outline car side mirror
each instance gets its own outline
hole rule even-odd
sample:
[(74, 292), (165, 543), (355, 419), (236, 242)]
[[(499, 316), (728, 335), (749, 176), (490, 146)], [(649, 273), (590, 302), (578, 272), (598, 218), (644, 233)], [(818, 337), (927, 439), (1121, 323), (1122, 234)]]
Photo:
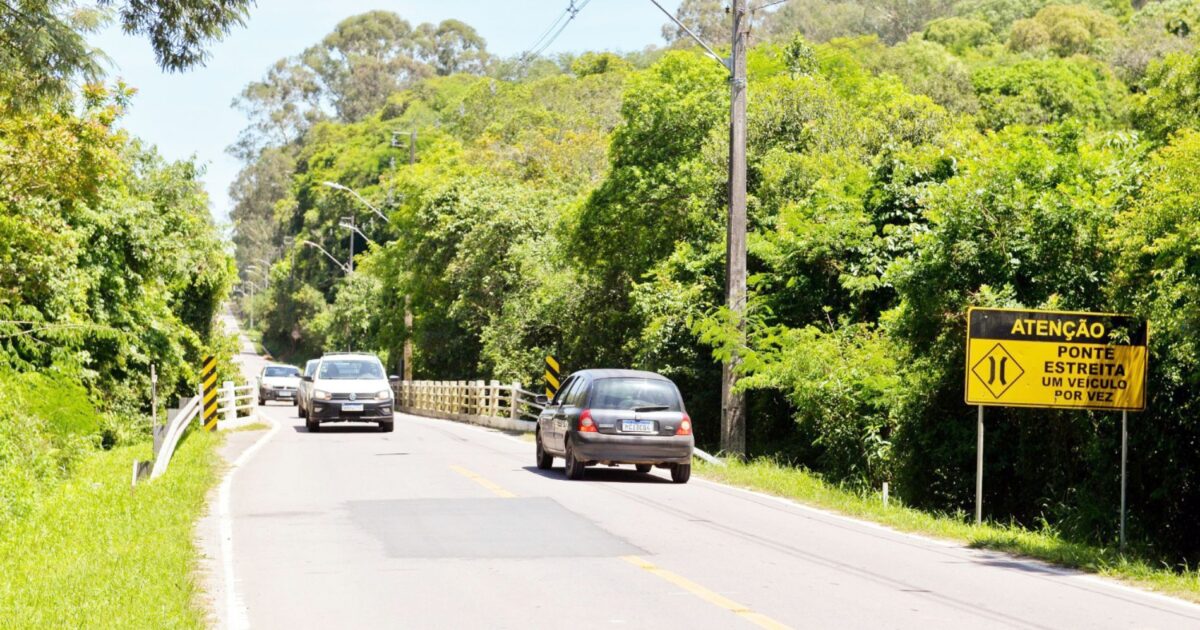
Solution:
[(549, 404), (549, 400), (547, 396), (543, 395), (537, 395), (535, 398), (535, 403), (539, 405), (543, 405), (544, 406)]
[(389, 382), (394, 383), (399, 382), (401, 381), (401, 377), (397, 375), (390, 375), (388, 378)]
[(310, 375), (305, 375), (301, 377), (302, 381), (307, 382), (313, 382), (313, 377)]

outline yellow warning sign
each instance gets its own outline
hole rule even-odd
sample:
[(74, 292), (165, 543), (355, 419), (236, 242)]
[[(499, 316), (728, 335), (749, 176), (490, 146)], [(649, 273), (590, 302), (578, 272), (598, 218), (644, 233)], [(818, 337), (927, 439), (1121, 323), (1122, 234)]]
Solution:
[(559, 390), (560, 386), (560, 362), (552, 355), (545, 356), (545, 372), (544, 376), (546, 384), (545, 394), (548, 399), (553, 399)]
[(973, 308), (968, 311), (968, 321), (965, 399), (969, 405), (1012, 406), (1136, 411), (1145, 409), (1148, 329), (1145, 321), (1122, 315), (1071, 312)]
[(211, 431), (215, 430), (217, 426), (217, 412), (218, 406), (216, 382), (217, 378), (216, 367), (216, 358), (212, 356), (205, 356), (201, 364), (202, 424), (206, 430)]

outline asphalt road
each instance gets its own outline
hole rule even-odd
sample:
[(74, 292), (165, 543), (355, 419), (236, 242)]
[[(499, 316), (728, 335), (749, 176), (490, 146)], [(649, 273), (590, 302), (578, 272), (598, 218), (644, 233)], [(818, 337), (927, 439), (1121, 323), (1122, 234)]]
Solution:
[(292, 407), (274, 402), (260, 411), (280, 428), (264, 440), (263, 432), (231, 433), (230, 448), (239, 452), (260, 439), (254, 455), (240, 464), (230, 485), (227, 512), (233, 542), (219, 555), (235, 585), (232, 598), (223, 582), (213, 600), (223, 625), (263, 628), (550, 628), (567, 627), (694, 628), (781, 627), (808, 628), (1200, 628), (1200, 607), (1043, 564), (907, 535), (771, 498), (696, 479), (684, 486), (672, 484), (664, 470), (643, 476), (630, 469), (590, 468), (586, 481), (566, 481), (560, 465), (547, 473), (535, 469), (532, 442), (482, 428), (398, 414), (394, 434), (380, 434), (371, 426), (336, 425), (310, 435)]

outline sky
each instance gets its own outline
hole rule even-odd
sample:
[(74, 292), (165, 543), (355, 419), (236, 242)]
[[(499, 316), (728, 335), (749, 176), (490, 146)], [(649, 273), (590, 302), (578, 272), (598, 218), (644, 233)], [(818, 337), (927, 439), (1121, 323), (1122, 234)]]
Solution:
[[(241, 163), (224, 152), (248, 121), (230, 103), (247, 83), (259, 79), (275, 60), (298, 53), (323, 38), (341, 19), (375, 9), (394, 11), (414, 25), (454, 18), (472, 25), (487, 41), (490, 53), (508, 57), (522, 53), (560, 16), (570, 0), (399, 0), (376, 2), (357, 0), (321, 1), (287, 0), (257, 0), (245, 25), (209, 47), (210, 57), (205, 65), (183, 73), (163, 73), (155, 63), (153, 53), (145, 37), (126, 36), (114, 25), (89, 38), (110, 57), (109, 83), (120, 78), (139, 90), (121, 124), (133, 134), (158, 147), (163, 156), (173, 160), (194, 157), (206, 168), (205, 185), (211, 198), (214, 217), (221, 223), (227, 222), (230, 203), (226, 193)], [(545, 54), (591, 50), (631, 51), (662, 44), (661, 28), (668, 20), (649, 0), (591, 0)], [(659, 0), (665, 8), (674, 11), (682, 0)]]

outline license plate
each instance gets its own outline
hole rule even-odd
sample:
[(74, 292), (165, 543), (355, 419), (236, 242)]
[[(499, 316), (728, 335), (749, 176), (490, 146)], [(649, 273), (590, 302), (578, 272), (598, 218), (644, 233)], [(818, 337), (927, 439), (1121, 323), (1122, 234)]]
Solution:
[(342, 411), (351, 412), (363, 412), (363, 404), (342, 404)]
[(294, 392), (290, 391), (279, 391), (278, 393), (277, 391), (277, 396), (282, 397), (292, 397)]
[(654, 432), (654, 423), (651, 421), (633, 421), (627, 420), (622, 422), (622, 432), (645, 433), (650, 433)]

